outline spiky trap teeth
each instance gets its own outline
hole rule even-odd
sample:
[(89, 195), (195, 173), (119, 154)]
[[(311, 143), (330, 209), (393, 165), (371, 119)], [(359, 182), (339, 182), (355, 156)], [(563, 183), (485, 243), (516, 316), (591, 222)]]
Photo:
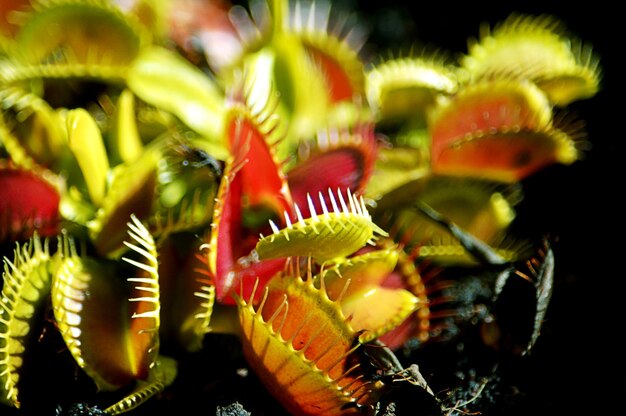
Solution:
[(304, 218), (299, 207), (295, 204), (296, 221), (292, 221), (288, 213), (284, 213), (286, 227), (281, 229), (270, 219), (270, 226), (273, 232), (271, 235), (262, 237), (257, 244), (256, 251), (260, 259), (297, 256), (310, 256), (321, 262), (346, 257), (365, 245), (373, 242), (377, 235), (386, 235), (386, 232), (374, 223), (368, 211), (363, 198), (352, 194), (348, 188), (345, 199), (341, 190), (337, 190), (336, 195), (329, 188), (327, 197), (320, 192), (317, 199), (320, 208), (316, 209), (316, 205), (311, 195), (307, 196), (310, 217)]
[[(599, 60), (588, 45), (566, 34), (552, 17), (513, 16), (483, 33), (456, 63), (434, 56), (391, 53), (377, 58), (364, 40), (359, 14), (348, 15), (326, 1), (253, 0), (247, 8), (224, 1), (0, 0), (0, 254), (4, 264), (0, 286), (0, 414), (11, 416), (69, 413), (118, 414), (177, 413), (215, 406), (244, 394), (253, 413), (307, 415), (496, 414), (511, 382), (500, 369), (514, 367), (538, 343), (553, 289), (553, 275), (560, 253), (542, 240), (539, 251), (520, 249), (539, 239), (517, 233), (526, 230), (521, 202), (529, 177), (554, 164), (569, 165), (582, 159), (586, 135), (565, 107), (575, 100), (591, 98), (600, 87)], [(486, 385), (458, 382), (456, 374), (470, 374), (464, 364), (485, 381), (500, 380), (490, 400), (481, 400)], [(423, 351), (429, 358), (428, 386), (416, 367)], [(549, 195), (543, 195), (542, 210), (555, 209)], [(249, 367), (259, 377), (245, 377)], [(269, 392), (277, 401), (259, 398)]]
[(292, 414), (303, 415), (325, 415), (358, 414), (358, 407), (370, 406), (375, 396), (376, 383), (364, 372), (365, 368), (353, 356), (362, 354), (359, 343), (355, 342), (357, 334), (346, 321), (337, 303), (329, 299), (325, 291), (314, 287), (312, 278), (304, 280), (298, 276), (286, 275), (275, 277), (266, 288), (260, 305), (255, 308), (251, 302), (239, 299), (239, 317), (242, 329), (243, 350), (252, 366), (261, 378), (265, 378), (267, 385)]

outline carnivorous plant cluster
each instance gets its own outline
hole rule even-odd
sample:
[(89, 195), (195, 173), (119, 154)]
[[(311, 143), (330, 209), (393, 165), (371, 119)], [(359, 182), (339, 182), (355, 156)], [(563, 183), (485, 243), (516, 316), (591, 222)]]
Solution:
[[(447, 395), (431, 389), (416, 362), (406, 365), (403, 354), (463, 337), (468, 327), (477, 328), (484, 348), (526, 355), (537, 341), (551, 296), (555, 257), (549, 237), (528, 241), (508, 232), (523, 196), (522, 180), (550, 165), (576, 163), (587, 140), (577, 119), (562, 116), (571, 102), (592, 97), (600, 87), (599, 61), (586, 44), (571, 37), (554, 17), (515, 15), (482, 32), (458, 62), (415, 50), (367, 60), (360, 52), (367, 36), (360, 27), (327, 3), (282, 0), (254, 1), (247, 8), (209, 0), (13, 0), (0, 5), (0, 240), (4, 255), (0, 304), (0, 413), (12, 408), (18, 414), (60, 414), (73, 404), (73, 414), (121, 414), (160, 399), (177, 380), (180, 355), (203, 351), (209, 333), (235, 336), (251, 370), (286, 411), (295, 415), (387, 415), (399, 410), (398, 389), (414, 391), (413, 414), (439, 414), (472, 411), (473, 394), (451, 387)], [(514, 296), (520, 285), (532, 292), (533, 312), (527, 332), (513, 334), (496, 313), (503, 296)], [(54, 384), (54, 398), (41, 394)]]

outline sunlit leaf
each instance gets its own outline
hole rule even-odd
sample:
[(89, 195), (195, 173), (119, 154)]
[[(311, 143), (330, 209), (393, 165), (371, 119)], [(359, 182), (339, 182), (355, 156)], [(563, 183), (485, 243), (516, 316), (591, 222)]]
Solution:
[(347, 192), (348, 205), (345, 201), (341, 191), (337, 191), (337, 197), (329, 190), (329, 203), (323, 194), (319, 193), (319, 199), (324, 212), (317, 214), (313, 206), (312, 200), (309, 196), (309, 209), (311, 213), (311, 217), (304, 219), (300, 213), (296, 221), (287, 223), (287, 227), (280, 229), (273, 225), (273, 233), (260, 239), (256, 246), (256, 251), (260, 260), (274, 258), (296, 256), (312, 257), (321, 262), (344, 257), (356, 251), (375, 238), (375, 234), (386, 235), (385, 231), (373, 223), (363, 200)]
[(97, 206), (102, 205), (107, 187), (107, 177), (109, 173), (109, 161), (101, 133), (98, 126), (93, 118), (86, 110), (81, 108), (72, 110), (66, 114), (67, 132), (69, 145), (81, 169), (92, 202)]
[(102, 205), (98, 210), (95, 217), (87, 224), (90, 234), (98, 251), (103, 255), (114, 255), (116, 251), (122, 248), (122, 243), (126, 235), (126, 222), (132, 213), (140, 219), (146, 219), (152, 211), (156, 189), (157, 162), (161, 153), (157, 148), (153, 147), (143, 153), (141, 158), (131, 164), (121, 164), (112, 169), (108, 191)]
[(377, 116), (377, 120), (383, 124), (388, 123), (410, 121), (412, 125), (418, 125), (425, 123), (427, 113), (436, 102), (437, 97), (441, 95), (446, 96), (455, 93), (458, 87), (458, 81), (453, 69), (434, 59), (416, 57), (402, 58), (390, 59), (376, 65), (367, 72), (367, 97)]
[(579, 153), (572, 138), (568, 134), (553, 127), (551, 108), (546, 96), (537, 87), (527, 82), (503, 80), (481, 82), (464, 88), (452, 99), (437, 107), (431, 118), (429, 128), (432, 138), (431, 163), (435, 173), (468, 176), (510, 182), (520, 180), (553, 163), (570, 164), (579, 158)]
[(133, 366), (123, 346), (127, 328), (128, 315), (125, 306), (128, 293), (120, 279), (115, 278), (116, 268), (111, 264), (106, 264), (93, 258), (83, 258), (71, 253), (63, 261), (54, 279), (52, 295), (56, 322), (69, 350), (79, 366), (94, 380), (99, 389), (111, 391), (128, 384), (134, 379)]
[(325, 293), (314, 288), (311, 282), (292, 276), (274, 278), (267, 289), (259, 306), (255, 308), (251, 302), (240, 299), (238, 305), (243, 338), (243, 350), (251, 366), (268, 388), (290, 413), (302, 415), (331, 415), (358, 414), (357, 406), (347, 406), (352, 403), (368, 404), (371, 394), (367, 385), (367, 378), (363, 378), (361, 365), (348, 366), (349, 355), (359, 353), (354, 345), (356, 333), (346, 322), (337, 304), (328, 299)]
[(158, 271), (155, 246), (148, 232), (135, 217), (129, 225), (130, 242), (125, 243), (133, 252), (141, 256), (140, 260), (125, 256), (126, 261), (140, 270), (126, 282), (116, 276), (123, 269), (116, 264), (77, 255), (72, 240), (64, 240), (65, 257), (56, 274), (52, 290), (55, 318), (65, 341), (76, 361), (94, 380), (101, 390), (114, 390), (138, 379), (146, 379), (150, 368), (154, 365), (158, 353), (159, 303)]
[(0, 400), (15, 407), (20, 407), (20, 399), (19, 394), (21, 370), (25, 366), (24, 357), (29, 344), (39, 335), (32, 330), (38, 325), (37, 321), (41, 319), (41, 312), (50, 291), (51, 278), (50, 269), (51, 256), (47, 239), (42, 242), (37, 235), (23, 245), (15, 247), (13, 259), (3, 258), (3, 286), (0, 299)]
[(111, 152), (117, 156), (123, 163), (131, 163), (137, 160), (140, 156), (143, 149), (143, 145), (138, 131), (135, 110), (135, 98), (130, 90), (124, 90), (121, 94), (117, 102), (115, 122), (115, 127), (110, 137)]
[(102, 63), (121, 65), (130, 63), (137, 54), (142, 44), (147, 42), (149, 35), (130, 15), (125, 15), (115, 6), (103, 1), (89, 2), (68, 1), (45, 1), (35, 5), (35, 11), (29, 14), (17, 37), (18, 43), (27, 61), (31, 63), (54, 62), (91, 64)]
[(514, 14), (491, 29), (484, 25), (479, 41), (471, 43), (468, 55), (464, 57), (462, 64), (475, 76), (504, 73), (517, 77), (530, 79), (546, 92), (551, 101), (560, 106), (568, 105), (573, 101), (591, 97), (598, 91), (601, 75), (598, 57), (593, 53), (590, 45), (586, 45), (576, 39), (571, 39), (565, 35), (561, 22), (555, 18), (547, 15), (535, 16)]
[(142, 51), (134, 61), (128, 72), (127, 82), (130, 89), (143, 100), (161, 109), (171, 112), (191, 128), (201, 135), (217, 144), (221, 144), (223, 128), (224, 104), (224, 97), (218, 86), (199, 69), (195, 67), (178, 55), (164, 48), (153, 46)]

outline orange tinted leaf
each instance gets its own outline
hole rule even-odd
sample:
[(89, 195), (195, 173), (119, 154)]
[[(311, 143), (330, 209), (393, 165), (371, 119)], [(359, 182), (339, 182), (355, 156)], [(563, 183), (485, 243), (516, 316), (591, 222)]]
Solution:
[(267, 287), (263, 302), (255, 309), (249, 302), (239, 300), (239, 313), (242, 330), (244, 353), (256, 373), (284, 406), (294, 415), (327, 415), (360, 414), (358, 408), (348, 405), (352, 403), (371, 403), (370, 392), (359, 365), (350, 368), (347, 358), (357, 350), (354, 346), (356, 334), (346, 322), (338, 306), (327, 297), (325, 293), (315, 288), (312, 283), (293, 276), (275, 277)]
[(435, 111), (430, 126), (432, 141), (431, 160), (434, 173), (470, 176), (509, 182), (518, 181), (552, 163), (572, 163), (579, 156), (571, 138), (567, 134), (553, 128), (551, 109), (546, 97), (538, 88), (527, 82), (495, 80), (471, 85), (460, 91), (458, 95)]

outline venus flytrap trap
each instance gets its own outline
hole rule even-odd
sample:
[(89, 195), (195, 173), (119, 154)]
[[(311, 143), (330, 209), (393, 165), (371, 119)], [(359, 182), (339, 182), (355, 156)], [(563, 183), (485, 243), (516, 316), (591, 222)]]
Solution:
[(312, 198), (307, 196), (310, 217), (304, 219), (298, 206), (294, 205), (297, 216), (297, 222), (292, 223), (286, 211), (284, 216), (287, 226), (281, 230), (270, 220), (272, 234), (259, 240), (256, 246), (256, 253), (260, 259), (280, 257), (309, 256), (322, 263), (350, 255), (367, 243), (373, 244), (374, 234), (386, 235), (385, 231), (373, 223), (365, 205), (364, 200), (352, 195), (348, 189), (346, 198), (350, 203), (345, 202), (342, 191), (338, 189), (336, 198), (330, 189), (327, 195), (331, 205), (330, 210), (326, 204), (324, 194), (319, 193), (319, 201), (323, 212), (317, 215)]
[(42, 296), (46, 296), (50, 290), (50, 279), (49, 264), (51, 259), (48, 241), (42, 241), (36, 234), (31, 240), (22, 246), (17, 246), (14, 253), (13, 260), (4, 259), (2, 302), (2, 316), (1, 321), (2, 329), (1, 340), (2, 344), (1, 353), (1, 380), (3, 388), (3, 401), (19, 408), (18, 386), (25, 348), (27, 338), (32, 339), (33, 335), (31, 328), (35, 323), (35, 316), (41, 307), (38, 301)]
[[(0, 18), (0, 233), (4, 256), (0, 305), (0, 398), (3, 414), (144, 414), (163, 404), (172, 413), (187, 410), (189, 398), (176, 396), (187, 375), (178, 366), (204, 352), (214, 337), (235, 337), (247, 364), (284, 411), (295, 415), (459, 414), (489, 410), (480, 392), (499, 388), (498, 360), (527, 355), (538, 340), (552, 292), (556, 258), (547, 237), (537, 243), (511, 234), (525, 179), (554, 164), (574, 164), (582, 155), (586, 139), (579, 122), (564, 113), (571, 102), (592, 97), (600, 88), (599, 60), (585, 43), (569, 37), (555, 17), (514, 15), (491, 29), (486, 26), (459, 62), (415, 51), (369, 62), (361, 54), (365, 33), (352, 17), (323, 2), (253, 0), (248, 7), (185, 1), (34, 0), (7, 5)], [(481, 351), (499, 351), (478, 389), (464, 381), (451, 382), (450, 361), (423, 377), (416, 357), (425, 348), (447, 348), (478, 340)], [(523, 328), (510, 327), (505, 304), (512, 298), (533, 310)], [(188, 25), (180, 25), (181, 11), (190, 11)]]
[(240, 300), (239, 313), (243, 335), (243, 350), (254, 369), (263, 378), (267, 377), (267, 385), (292, 414), (371, 414), (376, 400), (375, 383), (367, 378), (359, 364), (348, 366), (349, 358), (362, 346), (356, 340), (357, 334), (347, 321), (336, 302), (331, 300), (323, 290), (315, 288), (311, 275), (304, 281), (300, 276), (287, 275), (274, 277), (268, 285), (257, 309), (244, 300)]
[[(102, 391), (115, 390), (133, 379), (145, 379), (155, 363), (158, 352), (159, 298), (158, 275), (156, 265), (156, 251), (151, 237), (143, 225), (135, 218), (129, 224), (128, 234), (133, 243), (123, 242), (133, 251), (143, 258), (139, 261), (126, 256), (121, 258), (138, 269), (137, 277), (129, 277), (126, 284), (119, 280), (110, 278), (109, 273), (114, 275), (118, 273), (114, 266), (103, 264), (94, 259), (78, 255), (71, 241), (58, 271), (52, 291), (54, 316), (64, 340), (80, 367), (84, 368)], [(98, 345), (104, 339), (117, 347), (99, 351)], [(110, 322), (110, 325), (102, 325), (101, 321)], [(113, 367), (106, 363), (117, 363)]]
[[(594, 54), (591, 46), (576, 38), (569, 38), (565, 35), (566, 29), (561, 21), (550, 16), (533, 17), (513, 14), (509, 18), (492, 28), (483, 24), (479, 40), (471, 42), (468, 54), (462, 58), (461, 65), (474, 76), (481, 77), (498, 73), (530, 80), (545, 92), (550, 101), (560, 107), (566, 106), (574, 101), (591, 97), (598, 92), (601, 73), (598, 58)], [(526, 55), (519, 54), (520, 49), (533, 52)]]

